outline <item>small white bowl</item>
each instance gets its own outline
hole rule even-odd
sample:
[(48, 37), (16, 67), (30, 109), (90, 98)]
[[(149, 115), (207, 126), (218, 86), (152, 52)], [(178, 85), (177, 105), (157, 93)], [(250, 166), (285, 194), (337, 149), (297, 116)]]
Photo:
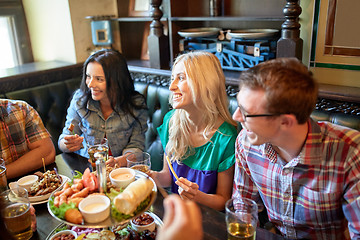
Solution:
[(71, 230), (63, 230), (61, 231), (60, 231), (53, 235), (50, 239), (50, 240), (54, 240), (57, 238), (55, 237), (59, 237), (63, 234), (68, 235), (73, 235), (75, 240), (77, 237), (77, 233), (75, 231)]
[[(138, 232), (142, 232), (146, 230), (150, 230), (148, 231), (152, 232), (154, 231), (156, 226), (155, 221), (155, 220), (151, 215), (150, 213), (146, 212), (142, 214), (139, 217), (135, 218), (130, 221), (132, 228)], [(133, 221), (140, 219), (144, 217), (143, 215), (146, 215), (146, 218), (149, 218), (149, 216), (152, 220), (152, 222), (148, 224), (144, 225), (141, 224), (137, 224)]]
[(119, 188), (126, 188), (131, 182), (135, 181), (135, 177), (136, 173), (133, 169), (127, 168), (118, 168), (110, 172), (109, 176), (111, 183), (115, 186)]
[(107, 196), (101, 195), (90, 195), (82, 200), (79, 204), (79, 209), (85, 221), (89, 223), (96, 223), (101, 222), (106, 219), (110, 216), (110, 200)]
[(21, 178), (17, 181), (18, 186), (25, 188), (29, 193), (30, 190), (32, 185), (37, 181), (39, 177), (36, 175), (29, 175), (25, 176)]

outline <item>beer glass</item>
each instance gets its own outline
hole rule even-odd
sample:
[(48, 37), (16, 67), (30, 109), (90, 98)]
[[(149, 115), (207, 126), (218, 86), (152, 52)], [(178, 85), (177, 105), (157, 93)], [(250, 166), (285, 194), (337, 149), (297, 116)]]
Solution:
[(145, 152), (135, 152), (130, 154), (126, 156), (127, 163), (127, 167), (130, 168), (141, 171), (145, 173), (147, 173), (151, 168), (151, 157), (149, 153)]
[(28, 193), (26, 189), (21, 187), (12, 188), (1, 193), (0, 196), (0, 200), (3, 207), (1, 210), (1, 214), (3, 218), (5, 226), (9, 233), (14, 239), (21, 240), (26, 240), (31, 238), (33, 234), (31, 227), (31, 221), (30, 202), (28, 198)]
[(0, 193), (8, 189), (7, 184), (6, 169), (5, 162), (1, 157), (0, 160)]
[(96, 158), (94, 155), (96, 154), (94, 153), (99, 153), (97, 157), (101, 157), (105, 160), (103, 161), (107, 161), (108, 157), (109, 149), (108, 144), (108, 140), (105, 138), (101, 138), (103, 139), (95, 139), (89, 142), (87, 142), (88, 152), (92, 165), (95, 166)]
[(226, 221), (228, 237), (228, 240), (234, 240), (238, 239), (249, 240), (255, 240), (256, 236), (256, 229), (258, 222), (258, 208), (256, 202), (250, 199), (244, 198), (232, 198), (226, 202), (225, 206), (226, 214)]

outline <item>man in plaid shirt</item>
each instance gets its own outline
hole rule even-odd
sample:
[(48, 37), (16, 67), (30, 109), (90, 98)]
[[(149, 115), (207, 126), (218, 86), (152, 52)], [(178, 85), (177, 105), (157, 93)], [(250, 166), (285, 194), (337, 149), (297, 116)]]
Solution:
[(285, 237), (293, 239), (339, 239), (344, 240), (350, 236), (346, 233), (348, 228), (351, 239), (360, 239), (360, 135), (358, 131), (340, 126), (327, 122), (316, 122), (309, 117), (317, 102), (318, 87), (307, 68), (296, 59), (283, 59), (279, 58), (262, 63), (241, 74), (240, 79), (240, 90), (237, 96), (238, 107), (233, 116), (243, 127), (236, 140), (236, 164), (233, 189), (233, 197), (241, 197), (252, 198), (260, 204), (265, 206), (269, 219)]
[(49, 164), (55, 162), (55, 148), (48, 132), (45, 128), (39, 114), (30, 105), (23, 101), (4, 99), (0, 99), (0, 156), (6, 161), (7, 177), (9, 179), (24, 175), (43, 166), (42, 158), (44, 158), (45, 164)]

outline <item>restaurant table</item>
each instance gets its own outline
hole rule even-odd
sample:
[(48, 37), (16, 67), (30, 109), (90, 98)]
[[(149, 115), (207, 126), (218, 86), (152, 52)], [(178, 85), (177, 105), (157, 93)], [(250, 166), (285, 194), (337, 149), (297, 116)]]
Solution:
[[(227, 239), (227, 235), (225, 219), (225, 214), (223, 213), (200, 204), (199, 204), (202, 214), (203, 221), (204, 239), (214, 240), (218, 239), (222, 240)], [(36, 211), (37, 225), (37, 230), (31, 239), (45, 240), (54, 229), (62, 223), (50, 215), (47, 208), (47, 202), (42, 204), (34, 205)], [(72, 170), (77, 170), (83, 173), (86, 168), (91, 167), (91, 166), (85, 158), (73, 153), (64, 153), (57, 156), (56, 161), (58, 168), (59, 174), (67, 175), (68, 177)], [(276, 235), (262, 228), (257, 228), (256, 233), (256, 240), (277, 240), (286, 239), (281, 236)], [(149, 210), (154, 213), (162, 219), (164, 211), (163, 206), (163, 196), (158, 192), (156, 200)]]

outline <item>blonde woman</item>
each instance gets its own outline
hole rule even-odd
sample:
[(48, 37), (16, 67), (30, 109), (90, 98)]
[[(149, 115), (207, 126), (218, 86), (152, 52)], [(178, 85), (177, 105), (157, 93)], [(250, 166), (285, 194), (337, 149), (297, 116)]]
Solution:
[(167, 187), (171, 186), (172, 192), (177, 193), (184, 199), (193, 200), (218, 210), (224, 209), (224, 204), (231, 196), (234, 166), (235, 160), (234, 149), (237, 132), (235, 123), (232, 119), (228, 109), (228, 101), (225, 89), (225, 78), (219, 61), (214, 54), (202, 51), (196, 51), (178, 56), (173, 65), (170, 89), (170, 102), (173, 108), (164, 118), (163, 124), (157, 129), (164, 149), (171, 162), (173, 169), (179, 177), (179, 181), (171, 174), (164, 155), (164, 166), (161, 172), (150, 172), (151, 176), (157, 179), (162, 186)]

